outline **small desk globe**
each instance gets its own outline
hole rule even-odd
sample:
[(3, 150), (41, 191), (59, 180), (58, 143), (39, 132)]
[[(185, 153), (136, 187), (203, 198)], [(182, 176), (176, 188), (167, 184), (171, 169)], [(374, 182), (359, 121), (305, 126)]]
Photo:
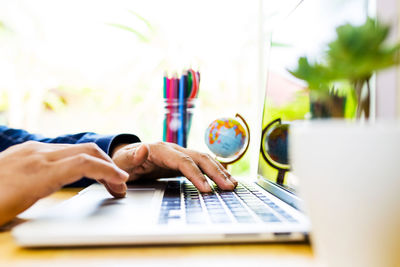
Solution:
[(220, 118), (213, 121), (207, 128), (205, 132), (205, 142), (210, 151), (216, 155), (218, 161), (220, 161), (226, 168), (228, 164), (231, 164), (239, 160), (244, 154), (247, 150), (249, 142), (250, 135), (248, 126), (245, 120), (238, 114), (236, 114), (235, 118)]

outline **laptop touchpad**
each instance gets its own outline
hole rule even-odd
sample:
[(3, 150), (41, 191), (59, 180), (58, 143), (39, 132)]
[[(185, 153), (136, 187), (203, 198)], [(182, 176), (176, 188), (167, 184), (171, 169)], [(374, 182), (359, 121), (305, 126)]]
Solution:
[(73, 198), (65, 202), (54, 211), (47, 214), (43, 217), (56, 217), (58, 220), (61, 216), (65, 220), (95, 220), (105, 220), (109, 221), (110, 219), (128, 221), (139, 223), (144, 220), (147, 221), (152, 217), (154, 217), (156, 209), (152, 207), (155, 203), (157, 190), (154, 188), (129, 188), (125, 198), (114, 198), (108, 193), (104, 187), (100, 186), (90, 186), (92, 187)]
[(148, 212), (154, 210), (151, 207), (155, 190), (154, 188), (129, 188), (125, 198), (115, 198), (107, 196), (97, 200), (97, 205), (95, 205), (91, 216), (110, 216), (127, 219), (131, 218), (136, 221), (144, 216), (149, 215)]

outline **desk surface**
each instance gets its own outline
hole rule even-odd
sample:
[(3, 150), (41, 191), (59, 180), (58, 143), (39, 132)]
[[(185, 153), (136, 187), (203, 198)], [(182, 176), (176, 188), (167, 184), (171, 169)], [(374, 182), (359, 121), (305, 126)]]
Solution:
[[(131, 266), (135, 264), (143, 266), (212, 266), (216, 265), (229, 266), (314, 266), (315, 262), (310, 246), (306, 244), (245, 244), (223, 245), (198, 245), (176, 246), (148, 246), (93, 248), (43, 249), (25, 249), (17, 247), (8, 228), (0, 232), (0, 265), (15, 266), (83, 266)], [(32, 209), (46, 208), (72, 196), (77, 193), (78, 189), (64, 189), (38, 202)]]

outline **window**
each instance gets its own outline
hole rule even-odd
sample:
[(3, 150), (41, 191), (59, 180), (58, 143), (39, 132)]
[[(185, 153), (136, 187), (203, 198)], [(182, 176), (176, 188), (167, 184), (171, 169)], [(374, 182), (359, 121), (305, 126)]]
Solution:
[[(189, 140), (189, 146), (205, 151), (204, 132), (209, 123), (218, 117), (227, 116), (233, 117), (237, 112), (250, 121), (257, 117), (257, 97), (264, 88), (260, 73), (260, 51), (267, 50), (271, 31), (298, 1), (293, 0), (281, 1), (266, 0), (252, 1), (205, 0), (201, 1), (156, 0), (140, 1), (93, 1), (63, 0), (57, 1), (41, 0), (0, 1), (0, 122), (8, 125), (51, 136), (80, 131), (93, 131), (101, 133), (114, 133), (127, 132), (137, 134), (143, 141), (150, 142), (161, 140), (163, 113), (162, 99), (163, 73), (167, 71), (172, 74), (190, 66), (202, 72), (199, 98)], [(336, 21), (353, 17), (353, 4), (366, 1), (344, 1), (336, 0), (329, 4), (319, 4), (325, 15), (315, 18), (324, 21)], [(286, 54), (282, 46), (283, 60), (272, 60), (270, 64), (287, 63), (299, 54)], [(293, 32), (285, 31), (286, 36), (279, 36), (279, 32), (274, 33), (278, 42), (290, 44)], [(333, 7), (349, 7), (348, 12), (331, 11)], [(324, 24), (320, 24), (322, 34)], [(249, 157), (244, 165), (248, 165)]]

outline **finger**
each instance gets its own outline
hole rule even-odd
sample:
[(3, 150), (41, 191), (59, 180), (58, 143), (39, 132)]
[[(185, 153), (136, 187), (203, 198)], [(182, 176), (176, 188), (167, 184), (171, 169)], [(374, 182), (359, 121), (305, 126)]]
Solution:
[(149, 149), (148, 145), (142, 143), (139, 147), (131, 148), (120, 150), (118, 154), (114, 155), (113, 159), (115, 163), (118, 166), (122, 169), (128, 171), (134, 168), (136, 168), (140, 166), (147, 160), (149, 153)]
[(218, 160), (214, 160), (222, 170), (228, 177), (231, 182), (235, 185), (235, 188), (238, 184), (238, 182), (227, 170)]
[(207, 154), (200, 153), (196, 151), (188, 149), (175, 145), (172, 146), (176, 149), (184, 153), (189, 155), (206, 175), (216, 183), (221, 189), (226, 190), (232, 190), (236, 187), (238, 183), (226, 169), (222, 165), (222, 164), (209, 155)]
[(56, 143), (44, 143), (33, 141), (32, 142), (33, 144), (38, 143), (36, 144), (41, 146), (37, 148), (40, 149), (41, 152), (46, 152), (46, 151), (50, 152), (55, 150), (56, 149), (60, 149), (69, 147), (77, 145), (75, 144)]
[(104, 180), (108, 184), (118, 184), (125, 183), (128, 178), (128, 174), (124, 171), (120, 169), (114, 164), (109, 162), (92, 156), (87, 154), (83, 154), (83, 153), (49, 163), (52, 164), (55, 170), (54, 173), (55, 173), (54, 177), (59, 183), (66, 184), (74, 182), (82, 177), (86, 177), (98, 180)]
[(205, 174), (217, 184), (219, 188), (223, 189), (224, 190), (232, 190), (235, 188), (235, 184), (230, 180), (225, 169), (221, 166), (219, 165), (217, 161), (213, 159), (210, 155), (204, 153), (200, 153), (196, 152), (192, 157), (195, 162)]
[(30, 154), (40, 152), (46, 153), (47, 152), (51, 152), (57, 149), (57, 150), (64, 147), (71, 146), (73, 145), (71, 144), (56, 144), (44, 143), (36, 141), (31, 141), (31, 140), (23, 143), (12, 146), (6, 149), (9, 153), (10, 152), (18, 150), (23, 154), (27, 155)]
[(60, 149), (54, 151), (48, 152), (45, 154), (48, 160), (51, 161), (55, 161), (64, 158), (83, 153), (110, 162), (112, 162), (111, 158), (102, 150), (94, 143), (85, 143), (81, 144), (78, 144), (66, 146), (60, 145)]
[(162, 160), (162, 164), (167, 168), (172, 168), (170, 169), (178, 170), (187, 178), (202, 192), (211, 192), (211, 188), (204, 175), (192, 159), (187, 155), (179, 151), (172, 149), (170, 149), (169, 153), (161, 153), (157, 155), (159, 153), (151, 153), (152, 157), (157, 157), (159, 161)]
[(99, 182), (103, 184), (106, 188), (109, 193), (116, 198), (122, 198), (126, 196), (127, 187), (125, 183), (119, 184), (109, 184), (103, 180), (99, 180)]

